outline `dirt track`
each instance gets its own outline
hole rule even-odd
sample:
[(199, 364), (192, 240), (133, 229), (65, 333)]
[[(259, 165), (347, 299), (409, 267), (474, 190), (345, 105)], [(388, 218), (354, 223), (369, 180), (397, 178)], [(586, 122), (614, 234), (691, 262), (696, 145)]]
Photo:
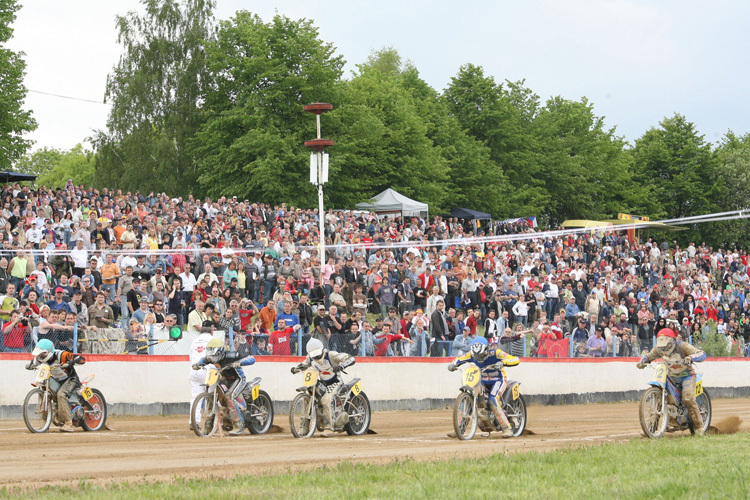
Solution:
[[(473, 441), (461, 442), (446, 436), (453, 429), (449, 410), (422, 412), (380, 412), (373, 415), (372, 428), (377, 434), (354, 438), (343, 435), (330, 438), (294, 439), (289, 432), (286, 415), (278, 415), (274, 421), (284, 429), (282, 433), (264, 435), (217, 438), (199, 438), (187, 429), (187, 417), (112, 417), (109, 422), (112, 432), (62, 434), (56, 428), (42, 435), (29, 434), (22, 421), (0, 421), (0, 448), (5, 459), (0, 464), (0, 486), (22, 487), (69, 483), (84, 478), (97, 482), (169, 480), (175, 477), (233, 476), (237, 474), (260, 474), (313, 467), (345, 461), (388, 462), (400, 459), (433, 460), (444, 458), (479, 456), (500, 452), (539, 451), (598, 443), (624, 441), (640, 435), (636, 402), (564, 406), (529, 406), (528, 428), (536, 434), (505, 440), (494, 434), (488, 439), (479, 435)], [(742, 420), (740, 431), (750, 431), (750, 400), (746, 399), (714, 400), (714, 423), (730, 415), (738, 415)]]

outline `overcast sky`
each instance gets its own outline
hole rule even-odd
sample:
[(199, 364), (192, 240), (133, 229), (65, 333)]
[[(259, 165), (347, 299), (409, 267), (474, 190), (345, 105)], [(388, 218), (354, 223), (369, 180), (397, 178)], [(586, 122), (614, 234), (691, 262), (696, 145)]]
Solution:
[[(309, 18), (319, 27), (321, 39), (332, 43), (347, 62), (347, 74), (373, 50), (391, 45), (415, 64), (424, 79), (437, 90), (444, 89), (463, 63), (480, 65), (498, 81), (526, 79), (526, 85), (545, 100), (553, 94), (576, 100), (585, 96), (593, 103), (595, 112), (631, 142), (675, 112), (683, 114), (713, 143), (729, 130), (741, 133), (749, 132), (748, 70), (750, 1), (599, 0), (449, 1), (342, 0), (250, 1), (218, 0), (217, 19), (228, 19), (239, 9), (252, 10), (268, 22), (276, 12), (294, 19)], [(120, 48), (116, 43), (114, 16), (140, 7), (138, 0), (21, 0), (23, 7), (19, 12), (10, 48), (26, 52), (28, 90), (102, 101), (108, 74), (120, 55)], [(108, 105), (75, 101), (29, 92), (26, 107), (32, 109), (40, 127), (29, 136), (40, 146), (68, 149), (105, 125)]]

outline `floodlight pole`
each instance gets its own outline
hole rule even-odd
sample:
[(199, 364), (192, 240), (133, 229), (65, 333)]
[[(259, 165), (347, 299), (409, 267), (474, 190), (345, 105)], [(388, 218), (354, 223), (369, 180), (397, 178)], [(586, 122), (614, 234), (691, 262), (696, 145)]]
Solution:
[(311, 164), (311, 172), (310, 179), (313, 184), (317, 186), (318, 194), (319, 216), (320, 272), (320, 283), (322, 288), (323, 282), (324, 267), (326, 263), (324, 226), (325, 222), (324, 217), (324, 203), (323, 186), (327, 181), (327, 154), (324, 158), (324, 150), (334, 144), (333, 140), (322, 139), (321, 134), (321, 119), (320, 115), (331, 110), (334, 106), (324, 103), (316, 103), (304, 106), (304, 110), (312, 113), (316, 115), (317, 134), (316, 139), (304, 142), (305, 146), (315, 151), (315, 167)]

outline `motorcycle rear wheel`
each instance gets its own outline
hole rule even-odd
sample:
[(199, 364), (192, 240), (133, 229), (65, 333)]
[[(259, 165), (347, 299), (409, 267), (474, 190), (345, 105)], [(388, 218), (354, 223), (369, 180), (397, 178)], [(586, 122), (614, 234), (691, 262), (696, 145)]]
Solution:
[(210, 392), (204, 392), (195, 399), (191, 412), (191, 422), (193, 426), (194, 433), (200, 437), (210, 436), (213, 432), (214, 423), (217, 409), (214, 403), (214, 394)]
[(314, 408), (311, 408), (311, 396), (307, 393), (299, 393), (293, 400), (290, 406), (289, 417), (289, 422), (291, 431), (294, 437), (299, 438), (308, 438), (312, 436), (316, 430), (317, 418), (317, 413)]
[(85, 431), (96, 431), (100, 430), (105, 426), (107, 417), (107, 411), (106, 402), (102, 393), (97, 389), (91, 389), (94, 395), (88, 402), (93, 409), (89, 410), (84, 407), (84, 417), (81, 421), (82, 426)]
[(512, 428), (513, 437), (517, 437), (523, 434), (526, 425), (527, 417), (527, 413), (525, 401), (522, 395), (519, 395), (518, 399), (512, 400), (506, 405), (504, 409)]
[(366, 433), (369, 427), (371, 418), (371, 411), (369, 401), (364, 392), (360, 392), (358, 395), (353, 397), (347, 401), (345, 410), (349, 416), (349, 422), (344, 426), (348, 435), (362, 435)]
[(661, 408), (661, 414), (659, 413), (662, 402), (662, 389), (655, 387), (650, 387), (642, 393), (639, 405), (639, 418), (641, 426), (646, 436), (650, 438), (659, 438), (663, 436), (666, 430), (668, 422), (668, 413), (666, 408)]
[(273, 422), (274, 414), (273, 404), (269, 395), (261, 389), (257, 398), (249, 405), (250, 420), (246, 422), (248, 430), (253, 434), (264, 434), (269, 430)]
[(23, 415), (25, 424), (31, 433), (42, 433), (48, 430), (52, 421), (52, 408), (51, 395), (45, 393), (44, 389), (38, 388), (34, 388), (26, 395), (23, 406)]
[(454, 404), (453, 419), (453, 424), (456, 436), (460, 440), (471, 440), (476, 433), (478, 422), (477, 414), (474, 410), (474, 398), (465, 392), (461, 392), (456, 399)]
[[(706, 389), (703, 389), (703, 393), (696, 398), (696, 402), (699, 408), (703, 422), (703, 427), (704, 433), (707, 432), (710, 426), (712, 415), (712, 407), (710, 397)], [(692, 421), (688, 425), (691, 434), (695, 434), (696, 431)]]

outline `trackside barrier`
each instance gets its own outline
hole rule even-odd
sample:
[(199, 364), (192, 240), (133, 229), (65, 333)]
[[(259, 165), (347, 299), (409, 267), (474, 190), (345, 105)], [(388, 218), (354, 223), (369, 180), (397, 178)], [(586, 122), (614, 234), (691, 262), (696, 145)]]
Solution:
[[(628, 400), (637, 399), (652, 377), (650, 370), (638, 370), (635, 366), (637, 358), (548, 359), (540, 358), (523, 358), (519, 366), (506, 369), (508, 377), (521, 382), (522, 392), (532, 402), (551, 404), (578, 402)], [(153, 414), (166, 412), (187, 413), (190, 394), (189, 376), (191, 372), (189, 356), (129, 356), (84, 354), (87, 363), (76, 367), (80, 376), (96, 373), (94, 387), (101, 389), (117, 413)], [(400, 357), (390, 358), (366, 357), (358, 359), (356, 364), (346, 370), (345, 378), (361, 377), (365, 391), (376, 409), (423, 409), (443, 407), (454, 399), (460, 384), (460, 375), (447, 370), (448, 358), (417, 358)], [(271, 396), (281, 412), (296, 393), (300, 378), (289, 374), (289, 368), (301, 361), (301, 357), (265, 356), (257, 358), (256, 364), (244, 368), (247, 377), (262, 376), (262, 386)], [(750, 363), (747, 358), (714, 358), (698, 365), (712, 397), (750, 395), (750, 379), (746, 376)], [(30, 358), (30, 353), (2, 353), (0, 357), (0, 367), (4, 375), (0, 380), (0, 417), (12, 407), (17, 411), (30, 387), (34, 374), (23, 368)], [(430, 381), (404, 385), (403, 380)]]

